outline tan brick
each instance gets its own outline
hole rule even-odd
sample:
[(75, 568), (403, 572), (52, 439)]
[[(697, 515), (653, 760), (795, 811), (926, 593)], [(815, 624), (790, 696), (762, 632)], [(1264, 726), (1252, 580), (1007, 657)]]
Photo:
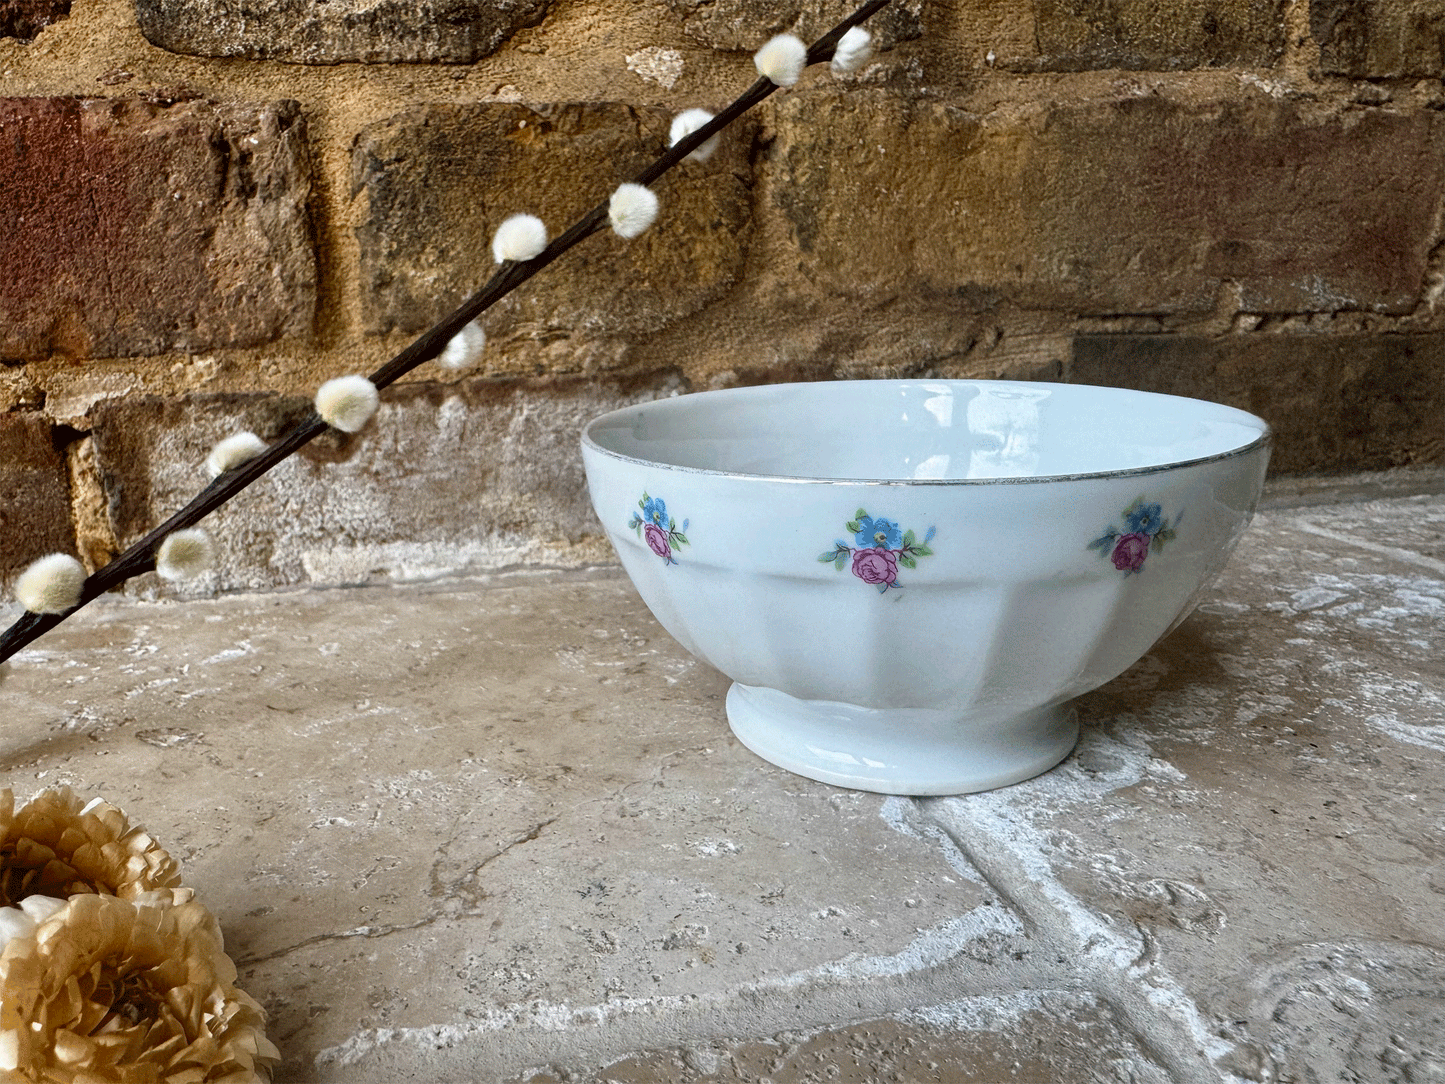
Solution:
[(381, 63), (438, 61), (470, 63), (495, 51), (518, 29), (538, 23), (546, 13), (549, 0), (421, 0), (409, 3), (338, 0), (316, 3), (309, 0), (137, 0), (136, 9), (141, 30), (153, 44), (172, 51), (199, 56), (271, 59), (310, 64), (334, 64), (352, 61)]
[[(690, 37), (714, 49), (753, 52), (772, 35), (790, 31), (811, 42), (860, 6), (852, 0), (708, 0), (667, 0), (669, 7), (683, 18), (683, 26)], [(901, 41), (916, 39), (923, 34), (923, 0), (895, 0), (866, 23), (879, 48), (887, 48)]]
[(263, 105), (185, 101), (168, 107), (134, 99), (16, 98), (0, 100), (0, 206), (6, 207), (8, 228), (0, 233), (0, 359), (34, 359), (56, 352), (77, 357), (125, 356), (255, 345), (310, 331), (315, 307), (315, 268), (306, 210), (309, 177), (301, 114), (294, 101)]
[[(664, 149), (671, 117), (667, 111), (603, 104), (530, 106), (507, 104), (421, 107), (367, 128), (358, 139), (352, 160), (355, 189), (368, 203), (359, 229), (365, 320), (372, 331), (422, 329), (456, 306), (494, 272), (491, 233), (511, 213), (537, 214), (556, 236)], [(587, 240), (490, 311), (484, 324), (495, 345), (512, 337), (537, 343), (654, 332), (696, 311), (724, 294), (739, 276), (748, 244), (751, 129), (745, 124), (729, 131), (717, 156), (701, 167), (687, 162), (653, 186), (663, 205), (656, 225), (636, 240), (624, 241), (608, 231)]]
[(68, 481), (64, 460), (54, 443), (51, 427), (37, 411), (0, 414), (0, 577), (8, 579), (35, 559), (52, 552), (73, 552), (74, 539), (71, 523)]
[(1366, 78), (1410, 77), (1427, 78), (1445, 76), (1445, 10), (1437, 0), (1310, 0), (1310, 32), (1320, 46), (1322, 67), (1326, 72)]
[(1261, 3), (1256, 0), (1034, 0), (1036, 38), (1041, 57), (1029, 66), (1052, 70), (1081, 70), (1107, 68), (1166, 70), (1240, 66), (1257, 67), (1274, 64), (1282, 53), (1285, 39), (1284, 0)]
[(1100, 335), (1078, 337), (1066, 375), (1074, 382), (1127, 387), (1223, 402), (1261, 415), (1275, 430), (1270, 470), (1275, 473), (1371, 470), (1428, 463), (1445, 463), (1445, 334), (1408, 335), (1238, 335), (1215, 338), (1162, 335)]
[(788, 97), (779, 104), (768, 172), (770, 208), (790, 229), (800, 271), (824, 290), (872, 301), (907, 295), (973, 296), (1080, 314), (1212, 312), (1222, 283), (1236, 283), (1245, 311), (1410, 311), (1420, 295), (1445, 175), (1445, 118), (1426, 112), (1406, 114), (1377, 109), (1339, 112), (1269, 98), (1194, 104), (1154, 96), (1075, 104), (1052, 101), (980, 117), (944, 101), (905, 100), (886, 93)]

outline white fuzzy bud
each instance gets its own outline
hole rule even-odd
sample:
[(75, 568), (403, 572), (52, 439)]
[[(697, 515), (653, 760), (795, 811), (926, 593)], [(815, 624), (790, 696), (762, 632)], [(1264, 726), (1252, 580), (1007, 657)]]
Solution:
[(755, 65), (759, 73), (781, 87), (791, 87), (797, 83), (806, 64), (807, 56), (807, 47), (797, 36), (785, 34), (770, 39), (754, 56)]
[(655, 221), (659, 207), (659, 199), (653, 191), (645, 186), (629, 182), (621, 184), (614, 192), (609, 203), (609, 217), (614, 232), (626, 239), (633, 239), (647, 230)]
[(245, 431), (226, 437), (213, 447), (206, 461), (206, 467), (210, 477), (214, 478), (247, 462), (263, 453), (268, 445), (253, 432)]
[(63, 614), (79, 604), (86, 576), (85, 570), (78, 560), (68, 555), (57, 553), (39, 559), (27, 567), (18, 577), (15, 587), (16, 598), (27, 611), (40, 614)]
[[(673, 146), (714, 119), (714, 115), (705, 109), (687, 109), (673, 118), (670, 130), (669, 146)], [(721, 138), (721, 133), (716, 133), (705, 141), (688, 155), (688, 160), (703, 162), (707, 161), (717, 149)]]
[(349, 375), (326, 381), (318, 390), (315, 397), (315, 408), (322, 419), (335, 428), (348, 433), (355, 433), (365, 426), (375, 413), (379, 404), (379, 394), (375, 385), (366, 377), (358, 375)]
[(213, 556), (213, 545), (209, 537), (203, 530), (193, 528), (174, 531), (161, 542), (156, 555), (156, 571), (164, 579), (172, 582), (197, 578), (211, 567)]
[(857, 71), (868, 61), (872, 54), (872, 37), (869, 31), (859, 26), (854, 26), (844, 33), (837, 44), (830, 68), (835, 75), (849, 74)]
[(469, 367), (478, 361), (484, 349), (486, 341), (485, 332), (476, 320), (468, 324), (449, 341), (437, 360), (442, 367), (455, 370)]
[(67, 901), (39, 895), (26, 896), (17, 906), (0, 908), (0, 953), (12, 938), (33, 936), (39, 925), (67, 906)]
[(548, 239), (545, 224), (537, 217), (525, 214), (509, 216), (498, 228), (493, 239), (493, 252), (496, 263), (530, 260), (540, 254), (546, 247)]
[(67, 906), (66, 900), (40, 895), (33, 895), (25, 898), (18, 904), (18, 908), (38, 924), (42, 923)]

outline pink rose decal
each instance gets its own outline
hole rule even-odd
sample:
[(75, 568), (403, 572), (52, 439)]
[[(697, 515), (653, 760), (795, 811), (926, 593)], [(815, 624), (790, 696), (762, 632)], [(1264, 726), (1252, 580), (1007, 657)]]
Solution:
[(1141, 568), (1148, 554), (1149, 546), (1149, 538), (1142, 534), (1131, 533), (1120, 537), (1112, 553), (1113, 564), (1118, 570), (1133, 572)]
[(928, 544), (936, 532), (931, 526), (921, 541), (912, 530), (902, 531), (898, 523), (881, 516), (871, 516), (861, 507), (845, 525), (853, 537), (851, 542), (841, 539), (836, 541), (833, 548), (817, 557), (820, 562), (832, 563), (840, 573), (851, 559), (851, 570), (855, 576), (883, 593), (902, 586), (898, 581), (899, 568), (916, 569), (918, 558), (934, 554)]
[(879, 548), (854, 550), (852, 558), (852, 573), (866, 583), (876, 585), (891, 585), (897, 580), (897, 557), (893, 551)]
[(628, 524), (645, 543), (651, 551), (670, 565), (678, 563), (674, 555), (676, 547), (690, 544), (685, 534), (690, 522), (685, 519), (680, 530), (676, 521), (668, 512), (665, 501), (661, 498), (655, 498), (644, 492)]
[(644, 527), (645, 540), (652, 551), (659, 556), (671, 560), (671, 548), (668, 541), (667, 533), (658, 525), (654, 523), (646, 523)]
[(1141, 496), (1122, 512), (1122, 527), (1113, 526), (1087, 546), (1112, 560), (1113, 567), (1126, 575), (1142, 572), (1149, 554), (1162, 551), (1167, 543), (1175, 540), (1177, 528), (1183, 517), (1182, 511), (1171, 520), (1163, 516), (1162, 504), (1150, 502)]

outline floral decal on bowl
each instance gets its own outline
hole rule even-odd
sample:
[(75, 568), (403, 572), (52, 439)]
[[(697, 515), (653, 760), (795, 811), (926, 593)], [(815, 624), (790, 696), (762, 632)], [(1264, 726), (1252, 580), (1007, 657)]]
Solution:
[(1170, 522), (1164, 517), (1161, 504), (1148, 502), (1145, 497), (1139, 497), (1122, 513), (1123, 529), (1113, 525), (1100, 537), (1089, 544), (1088, 549), (1097, 549), (1101, 555), (1109, 557), (1116, 568), (1127, 575), (1141, 571), (1150, 552), (1161, 552), (1166, 543), (1175, 539), (1177, 528), (1183, 517), (1182, 511)]
[(680, 530), (675, 520), (669, 516), (665, 503), (662, 498), (653, 498), (645, 492), (638, 504), (639, 512), (633, 512), (628, 525), (644, 540), (650, 549), (668, 564), (678, 563), (673, 555), (675, 547), (689, 544), (685, 532), (690, 522), (685, 519)]
[(918, 557), (932, 556), (933, 552), (928, 544), (935, 534), (935, 528), (930, 527), (921, 542), (912, 530), (902, 531), (897, 523), (882, 517), (870, 517), (865, 509), (859, 508), (845, 528), (853, 534), (853, 545), (844, 540), (835, 541), (834, 548), (818, 556), (820, 562), (833, 564), (838, 572), (851, 562), (851, 572), (866, 583), (877, 586), (881, 594), (902, 586), (897, 580), (899, 567), (916, 569)]

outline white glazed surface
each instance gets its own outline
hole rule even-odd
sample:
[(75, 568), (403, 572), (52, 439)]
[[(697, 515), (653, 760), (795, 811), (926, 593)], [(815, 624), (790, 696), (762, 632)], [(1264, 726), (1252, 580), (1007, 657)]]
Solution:
[[(1002, 382), (860, 381), (760, 387), (694, 394), (621, 410), (592, 422), (583, 436), (583, 453), (594, 507), (638, 591), (663, 626), (693, 653), (745, 687), (786, 695), (729, 696), (729, 717), (740, 738), (766, 758), (814, 779), (890, 793), (958, 793), (1002, 785), (1046, 769), (1070, 751), (1073, 730), (1035, 725), (1039, 714), (1118, 676), (1185, 615), (1227, 558), (1257, 503), (1268, 454), (1268, 427), (1252, 415), (1203, 401), (1084, 386)], [(827, 705), (839, 705), (850, 721), (828, 742), (815, 733)], [(846, 767), (849, 741), (859, 746), (857, 770)], [(769, 718), (776, 735), (760, 737)]]

